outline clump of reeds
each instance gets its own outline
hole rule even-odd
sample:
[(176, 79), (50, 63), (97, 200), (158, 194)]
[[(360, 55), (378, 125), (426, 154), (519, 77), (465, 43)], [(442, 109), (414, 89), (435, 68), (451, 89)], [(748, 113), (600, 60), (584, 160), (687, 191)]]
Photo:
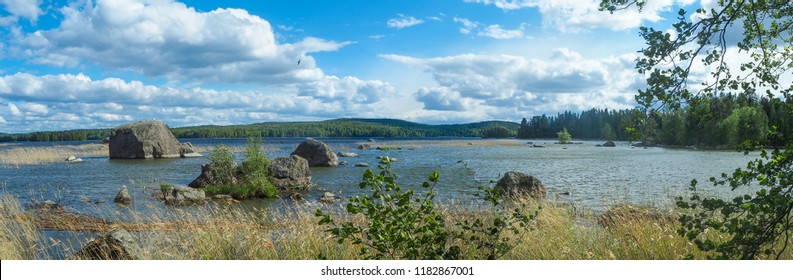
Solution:
[(4, 150), (0, 150), (0, 164), (10, 166), (18, 167), (24, 165), (31, 165), (58, 162), (64, 162), (70, 156), (80, 157), (97, 156), (108, 156), (109, 153), (108, 146), (103, 144), (86, 144), (82, 145), (63, 145), (43, 147), (16, 147)]

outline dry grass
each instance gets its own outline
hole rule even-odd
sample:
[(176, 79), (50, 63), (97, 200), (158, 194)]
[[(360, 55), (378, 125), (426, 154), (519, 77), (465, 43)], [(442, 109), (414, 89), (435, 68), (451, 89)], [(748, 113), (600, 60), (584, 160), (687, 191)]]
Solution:
[(17, 167), (25, 165), (31, 165), (58, 162), (64, 162), (70, 156), (82, 157), (93, 156), (109, 156), (108, 146), (103, 144), (85, 144), (83, 145), (66, 145), (43, 147), (16, 147), (5, 150), (0, 150), (0, 164), (4, 165)]
[[(321, 226), (317, 226), (318, 218), (313, 215), (317, 205), (303, 204), (286, 207), (284, 211), (262, 210), (243, 210), (238, 207), (224, 207), (221, 203), (215, 206), (171, 211), (171, 214), (161, 213), (138, 214), (133, 212), (133, 220), (125, 222), (113, 222), (65, 212), (51, 211), (49, 216), (34, 212), (23, 212), (15, 198), (4, 196), (0, 199), (0, 259), (46, 259), (54, 257), (41, 253), (50, 251), (55, 247), (67, 247), (60, 242), (86, 243), (84, 235), (77, 235), (82, 231), (102, 232), (118, 226), (134, 232), (145, 259), (284, 259), (357, 259), (360, 245), (340, 244)], [(599, 216), (581, 212), (569, 207), (549, 202), (528, 201), (528, 211), (542, 207), (539, 217), (526, 232), (518, 235), (508, 234), (517, 246), (501, 259), (537, 260), (628, 259), (684, 259), (689, 253), (696, 259), (705, 259), (707, 255), (697, 250), (692, 243), (676, 234), (678, 226), (676, 221), (652, 215), (635, 215), (635, 211), (618, 206), (609, 219), (611, 225), (604, 227), (598, 224)], [(444, 206), (442, 211), (450, 218), (446, 221), (452, 226), (456, 220), (477, 218), (488, 220), (493, 219), (493, 212), (468, 210), (455, 206)], [(66, 230), (75, 234), (71, 241), (41, 240), (41, 228)], [(464, 257), (475, 258), (479, 255), (474, 247), (463, 247)], [(362, 217), (339, 214), (338, 219), (365, 223)], [(788, 244), (788, 250), (782, 255), (782, 259), (793, 259), (792, 244)], [(340, 210), (343, 205), (337, 204), (330, 207)], [(69, 254), (71, 249), (55, 248)]]

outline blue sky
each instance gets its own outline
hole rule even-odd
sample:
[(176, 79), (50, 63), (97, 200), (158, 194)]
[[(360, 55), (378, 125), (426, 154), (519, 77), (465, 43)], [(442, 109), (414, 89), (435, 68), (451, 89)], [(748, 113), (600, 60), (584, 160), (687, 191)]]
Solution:
[(644, 44), (638, 34), (639, 25), (668, 26), (681, 6), (691, 10), (714, 1), (672, 0), (651, 0), (644, 12), (629, 11), (616, 15), (596, 11), (596, 0), (312, 1), (219, 1), (127, 0), (99, 1), (0, 0), (0, 132), (12, 133), (32, 131), (111, 127), (134, 120), (161, 119), (173, 127), (209, 124), (241, 124), (270, 121), (319, 120), (350, 117), (403, 119), (426, 123), (456, 123), (490, 120), (519, 121), (522, 117), (593, 108), (621, 109), (634, 107), (633, 97), (645, 79), (634, 71), (634, 60)]

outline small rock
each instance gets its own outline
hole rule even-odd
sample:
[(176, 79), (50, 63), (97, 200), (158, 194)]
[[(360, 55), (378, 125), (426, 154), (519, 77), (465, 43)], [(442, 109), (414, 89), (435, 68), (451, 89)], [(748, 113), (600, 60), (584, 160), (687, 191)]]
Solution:
[(342, 161), (338, 164), (341, 166), (344, 166), (349, 165), (348, 161)]
[(365, 163), (358, 163), (354, 166), (359, 167), (369, 167), (369, 164)]
[(357, 149), (362, 150), (367, 150), (371, 149), (371, 145), (367, 143), (363, 144), (361, 144), (357, 146)]
[(176, 187), (172, 186), (163, 189), (163, 198), (167, 204), (185, 204), (204, 203), (206, 199), (205, 191), (202, 189), (197, 189), (189, 187), (183, 186)]
[(129, 232), (123, 229), (117, 228), (91, 241), (75, 254), (68, 258), (71, 259), (107, 260), (136, 260), (141, 259), (140, 249), (135, 240)]
[(330, 192), (325, 192), (321, 198), (320, 197), (319, 202), (324, 203), (334, 203), (341, 200), (342, 199), (338, 197), (334, 194)]
[(114, 200), (115, 203), (124, 204), (129, 204), (133, 201), (130, 195), (126, 186), (122, 186), (122, 187), (118, 193)]
[(349, 152), (338, 152), (338, 156), (341, 157), (358, 157), (359, 155), (357, 153)]
[(496, 184), (493, 190), (508, 195), (529, 195), (536, 198), (544, 198), (547, 194), (546, 189), (540, 181), (539, 179), (521, 172), (510, 171), (505, 174)]
[(66, 162), (74, 163), (79, 162), (83, 162), (83, 159), (76, 157), (72, 155), (65, 159)]
[(615, 142), (608, 140), (610, 141), (608, 141), (601, 146), (605, 147), (616, 147), (616, 146)]

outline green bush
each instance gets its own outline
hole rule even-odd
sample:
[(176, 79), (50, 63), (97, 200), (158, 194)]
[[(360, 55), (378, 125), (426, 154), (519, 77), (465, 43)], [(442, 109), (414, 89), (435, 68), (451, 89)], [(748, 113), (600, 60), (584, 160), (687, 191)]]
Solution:
[[(321, 218), (318, 224), (331, 226), (326, 230), (337, 238), (340, 244), (348, 240), (355, 244), (364, 244), (359, 255), (365, 259), (461, 259), (465, 258), (484, 259), (496, 259), (509, 251), (517, 244), (504, 233), (519, 234), (527, 230), (529, 221), (535, 218), (537, 213), (525, 215), (523, 209), (517, 209), (506, 215), (501, 215), (504, 208), (499, 202), (499, 197), (490, 190), (486, 191), (485, 200), (491, 204), (498, 213), (492, 221), (484, 221), (478, 218), (473, 221), (465, 220), (450, 224), (446, 216), (435, 204), (435, 187), (439, 178), (438, 171), (433, 172), (422, 186), (425, 191), (418, 195), (411, 189), (403, 189), (397, 182), (397, 175), (392, 171), (388, 158), (382, 157), (383, 165), (378, 166), (380, 173), (376, 175), (370, 168), (364, 172), (360, 188), (367, 189), (370, 193), (350, 198), (345, 210), (352, 215), (361, 214), (366, 217), (366, 224), (362, 225), (354, 222), (337, 223), (331, 215), (318, 209), (315, 215)], [(463, 249), (473, 248), (476, 255), (463, 255)]]
[(269, 173), (269, 160), (265, 154), (261, 139), (257, 138), (250, 138), (244, 153), (244, 159), (240, 165), (234, 164), (234, 155), (230, 148), (224, 145), (220, 145), (210, 154), (209, 158), (213, 174), (221, 184), (208, 186), (206, 191), (207, 195), (224, 194), (232, 195), (234, 198), (241, 199), (253, 197), (274, 197), (278, 195), (278, 190), (271, 184), (271, 176)]

